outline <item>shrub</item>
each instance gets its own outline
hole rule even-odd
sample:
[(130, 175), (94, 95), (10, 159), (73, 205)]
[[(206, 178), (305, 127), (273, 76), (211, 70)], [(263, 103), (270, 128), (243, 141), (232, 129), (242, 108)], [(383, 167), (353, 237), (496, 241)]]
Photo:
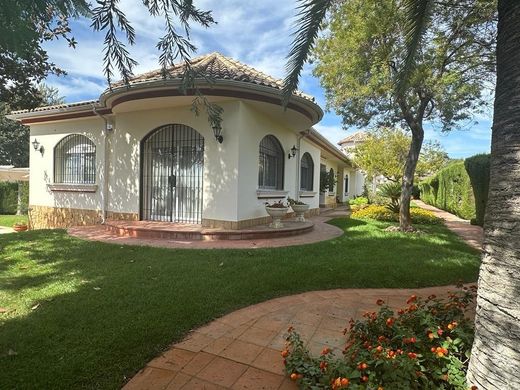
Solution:
[(0, 214), (15, 214), (17, 210), (18, 194), (18, 183), (14, 182), (0, 182)]
[(385, 206), (393, 213), (398, 213), (400, 208), (401, 184), (397, 182), (387, 182), (389, 183), (382, 184), (379, 188), (378, 192), (380, 196), (387, 199), (387, 202), (385, 202)]
[(469, 220), (475, 216), (475, 202), (469, 176), (465, 169), (463, 161), (456, 161), (439, 171), (435, 177), (420, 183), (421, 193), (421, 199), (427, 203), (457, 215), (462, 218)]
[[(353, 211), (351, 216), (355, 218), (371, 218), (379, 221), (392, 222), (399, 222), (399, 214), (391, 211), (386, 207), (382, 205), (370, 205), (367, 207)], [(438, 224), (442, 221), (430, 211), (415, 207), (410, 209), (412, 223), (421, 224)]]
[(490, 175), (490, 154), (479, 154), (466, 159), (464, 163), (467, 173), (468, 173), (473, 191), (475, 202), (476, 217), (472, 224), (483, 226), (486, 207), (488, 198)]
[(351, 199), (348, 201), (350, 205), (361, 205), (368, 204), (368, 198), (360, 196), (361, 197), (358, 197)]
[(311, 356), (300, 336), (292, 327), (288, 331), (286, 349), (282, 351), (286, 371), (292, 380), (297, 381), (301, 389), (338, 389), (342, 388), (355, 389), (468, 389), (465, 378), (473, 336), (472, 322), (465, 316), (465, 310), (475, 297), (476, 285), (450, 294), (447, 299), (439, 299), (432, 295), (425, 299), (413, 295), (407, 300), (406, 305), (396, 313), (386, 305), (381, 298), (375, 302), (382, 307), (378, 312), (366, 312), (361, 320), (350, 320), (349, 327), (345, 329), (346, 341), (342, 357), (335, 356), (329, 348), (325, 348), (319, 357)]

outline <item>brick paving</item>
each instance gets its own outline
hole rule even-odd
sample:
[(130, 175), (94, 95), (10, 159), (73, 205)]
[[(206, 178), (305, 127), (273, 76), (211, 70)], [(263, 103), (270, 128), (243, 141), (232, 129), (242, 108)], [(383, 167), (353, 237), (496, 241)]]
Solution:
[(285, 376), (280, 352), (284, 346), (286, 330), (292, 325), (303, 337), (312, 353), (317, 355), (326, 346), (330, 347), (335, 353), (340, 354), (345, 338), (342, 333), (350, 318), (359, 318), (365, 311), (377, 309), (376, 300), (382, 298), (393, 308), (404, 306), (407, 298), (413, 294), (424, 296), (432, 294), (442, 296), (455, 287), (446, 286), (421, 289), (344, 289), (309, 292), (275, 299), (255, 305), (233, 312), (191, 332), (184, 340), (176, 344), (159, 356), (151, 361), (126, 384), (123, 390), (196, 389), (296, 389), (297, 387)]
[(343, 217), (347, 217), (350, 213), (343, 207), (331, 210), (325, 210), (318, 216), (307, 218), (314, 224), (314, 228), (309, 232), (297, 235), (273, 238), (244, 239), (240, 240), (214, 240), (206, 241), (202, 240), (170, 239), (161, 239), (128, 237), (120, 236), (108, 231), (102, 225), (73, 227), (68, 229), (69, 234), (79, 238), (116, 244), (135, 245), (144, 245), (171, 248), (202, 249), (247, 249), (290, 246), (308, 244), (331, 239), (341, 236), (344, 232), (337, 227), (324, 223), (332, 218)]
[(483, 228), (479, 226), (471, 225), (470, 222), (448, 212), (427, 204), (419, 200), (413, 200), (417, 205), (422, 208), (433, 212), (439, 218), (443, 219), (445, 225), (452, 231), (458, 235), (471, 246), (478, 250), (482, 250), (483, 240)]

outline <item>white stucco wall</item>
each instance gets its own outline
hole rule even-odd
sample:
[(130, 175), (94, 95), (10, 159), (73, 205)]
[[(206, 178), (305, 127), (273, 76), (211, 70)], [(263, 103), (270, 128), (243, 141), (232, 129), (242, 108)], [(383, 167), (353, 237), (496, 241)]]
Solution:
[[(266, 135), (274, 135), (280, 142), (284, 151), (284, 184), (283, 191), (288, 192), (287, 196), (297, 200), (300, 190), (296, 188), (299, 175), (298, 155), (294, 158), (288, 159), (289, 150), (298, 143), (298, 134), (275, 122), (271, 121), (269, 117), (259, 112), (251, 105), (241, 101), (240, 106), (241, 127), (237, 133), (239, 138), (239, 165), (238, 188), (238, 219), (243, 220), (267, 216), (265, 209), (265, 201), (273, 202), (280, 199), (271, 199), (259, 198), (257, 194), (258, 184), (259, 144)], [(319, 184), (319, 164), (320, 152), (318, 148), (302, 138), (300, 145), (300, 158), (306, 152), (310, 153), (314, 163), (314, 189), (318, 192)], [(318, 193), (314, 197), (307, 197), (302, 200), (313, 208), (319, 207), (318, 198)]]
[(239, 127), (239, 101), (219, 103), (224, 108), (223, 121), (223, 131), (224, 141), (221, 145), (214, 139), (214, 135), (205, 115), (195, 116), (189, 106), (129, 112), (116, 114), (116, 121), (115, 130), (111, 137), (110, 184), (109, 211), (133, 213), (139, 213), (139, 194), (140, 164), (139, 153), (141, 140), (151, 131), (163, 125), (172, 124), (182, 124), (192, 127), (204, 137), (203, 218), (236, 221), (237, 217), (238, 136), (234, 133)]
[(59, 141), (70, 134), (83, 134), (92, 140), (96, 145), (96, 183), (99, 187), (103, 180), (103, 164), (104, 146), (103, 137), (104, 121), (99, 118), (91, 118), (87, 119), (77, 119), (73, 121), (65, 121), (30, 125), (30, 140), (31, 144), (36, 138), (44, 150), (43, 155), (30, 145), (30, 162), (29, 201), (30, 205), (98, 210), (102, 209), (102, 197), (100, 189), (94, 193), (52, 192), (47, 185), (54, 183), (54, 148)]
[[(306, 152), (310, 153), (314, 163), (314, 196), (301, 199), (313, 208), (319, 208), (319, 187), (321, 150), (313, 143), (304, 138), (300, 140), (300, 149), (295, 158), (288, 159), (287, 155), (291, 147), (298, 144), (299, 134), (296, 129), (291, 130), (267, 114), (264, 106), (260, 109), (253, 103), (234, 100), (218, 102), (224, 108), (223, 121), (224, 142), (220, 144), (216, 141), (205, 114), (195, 116), (189, 104), (185, 106), (123, 111), (115, 110), (111, 120), (114, 129), (108, 133), (107, 140), (108, 149), (107, 154), (108, 185), (107, 210), (118, 213), (139, 213), (140, 169), (140, 143), (145, 136), (158, 127), (169, 124), (184, 124), (197, 130), (204, 138), (203, 219), (238, 221), (267, 216), (264, 205), (265, 199), (258, 197), (258, 169), (259, 143), (265, 135), (272, 134), (279, 140), (284, 150), (284, 189), (291, 198), (298, 198), (300, 169), (297, 160)], [(104, 121), (99, 117), (76, 120), (31, 125), (31, 143), (36, 137), (46, 151), (43, 156), (31, 148), (30, 161), (30, 201), (31, 205), (99, 210), (103, 207), (104, 160), (105, 150)], [(54, 147), (62, 138), (73, 133), (84, 134), (96, 144), (96, 183), (99, 187), (95, 193), (51, 192), (46, 185), (53, 183)], [(327, 171), (332, 167), (338, 174), (338, 164), (330, 159), (326, 159)], [(335, 202), (335, 194), (327, 197), (327, 202)]]

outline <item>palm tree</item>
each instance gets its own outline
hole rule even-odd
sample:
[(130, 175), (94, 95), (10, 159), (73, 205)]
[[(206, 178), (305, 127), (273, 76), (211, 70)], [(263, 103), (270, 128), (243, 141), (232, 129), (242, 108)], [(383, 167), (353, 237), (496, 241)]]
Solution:
[[(475, 338), (468, 373), (468, 383), (476, 385), (480, 389), (520, 389), (520, 184), (520, 0), (498, 0), (497, 78), (492, 133), (490, 194), (486, 211), (484, 248), (480, 272), (477, 304)], [(297, 87), (300, 74), (311, 50), (327, 12), (333, 4), (334, 0), (300, 0), (298, 26), (289, 55), (284, 92), (285, 102)], [(406, 88), (407, 78), (414, 67), (414, 57), (424, 35), (435, 0), (403, 0), (407, 10), (408, 22), (406, 27), (408, 52), (398, 78), (396, 89), (397, 99)]]

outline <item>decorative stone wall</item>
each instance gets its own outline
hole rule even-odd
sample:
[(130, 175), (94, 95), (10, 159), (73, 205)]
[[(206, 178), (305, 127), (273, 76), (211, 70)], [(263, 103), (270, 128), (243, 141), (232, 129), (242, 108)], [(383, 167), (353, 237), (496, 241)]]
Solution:
[(107, 219), (110, 220), (131, 221), (138, 221), (139, 219), (139, 214), (137, 213), (125, 213), (108, 211), (107, 214)]
[(67, 208), (40, 206), (31, 205), (29, 208), (29, 223), (31, 229), (42, 229), (65, 228), (73, 226), (101, 224), (102, 220), (102, 210), (94, 210)]
[[(209, 219), (202, 219), (202, 226), (205, 228), (213, 228), (234, 230), (247, 229), (259, 225), (264, 225), (268, 224), (272, 222), (272, 218), (269, 216), (239, 221), (229, 221)], [(317, 208), (309, 209), (305, 214), (306, 217), (310, 217), (312, 216), (319, 215), (321, 209)], [(290, 212), (285, 215), (284, 219), (289, 219), (294, 217), (294, 212)]]

